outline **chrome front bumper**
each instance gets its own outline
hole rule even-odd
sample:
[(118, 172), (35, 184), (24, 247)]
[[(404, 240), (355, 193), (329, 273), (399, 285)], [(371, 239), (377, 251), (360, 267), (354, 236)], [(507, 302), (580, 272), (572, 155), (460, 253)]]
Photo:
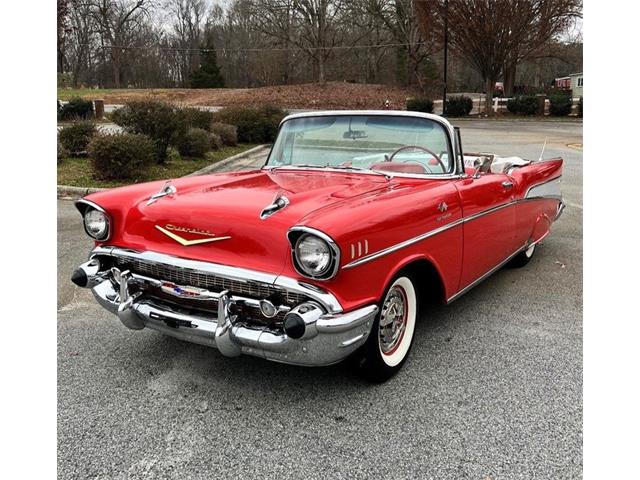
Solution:
[(317, 315), (311, 318), (305, 318), (305, 330), (301, 338), (292, 338), (281, 328), (248, 322), (235, 313), (234, 306), (238, 303), (259, 302), (259, 300), (234, 296), (227, 291), (207, 293), (218, 302), (217, 315), (204, 312), (195, 313), (176, 307), (138, 291), (131, 293), (133, 285), (144, 283), (148, 284), (163, 283), (159, 280), (127, 272), (120, 272), (115, 269), (100, 271), (99, 261), (91, 260), (80, 267), (86, 275), (86, 286), (91, 289), (98, 303), (117, 316), (126, 327), (136, 330), (150, 328), (173, 337), (195, 343), (217, 348), (223, 355), (231, 357), (246, 354), (284, 363), (309, 366), (323, 366), (339, 362), (347, 357), (366, 342), (378, 309), (374, 304), (350, 312), (328, 313), (326, 309), (318, 310)]

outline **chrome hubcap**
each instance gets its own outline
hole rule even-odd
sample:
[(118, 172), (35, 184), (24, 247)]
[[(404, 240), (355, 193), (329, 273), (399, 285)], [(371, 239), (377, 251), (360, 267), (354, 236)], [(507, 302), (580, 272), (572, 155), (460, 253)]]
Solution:
[(395, 286), (388, 292), (383, 305), (379, 325), (379, 341), (381, 350), (383, 354), (388, 355), (392, 354), (397, 348), (401, 341), (406, 328), (407, 318), (407, 299), (405, 291), (400, 286)]

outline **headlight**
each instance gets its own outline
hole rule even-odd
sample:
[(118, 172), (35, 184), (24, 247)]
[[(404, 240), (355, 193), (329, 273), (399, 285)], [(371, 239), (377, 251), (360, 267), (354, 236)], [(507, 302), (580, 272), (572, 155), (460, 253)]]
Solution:
[(88, 208), (85, 213), (84, 218), (84, 227), (88, 235), (97, 240), (106, 240), (109, 235), (109, 220), (106, 214), (93, 208)]
[(326, 235), (311, 233), (307, 231), (299, 236), (295, 242), (293, 250), (294, 262), (300, 273), (311, 278), (326, 279), (332, 276), (337, 265), (339, 255), (335, 244), (327, 237), (325, 240)]

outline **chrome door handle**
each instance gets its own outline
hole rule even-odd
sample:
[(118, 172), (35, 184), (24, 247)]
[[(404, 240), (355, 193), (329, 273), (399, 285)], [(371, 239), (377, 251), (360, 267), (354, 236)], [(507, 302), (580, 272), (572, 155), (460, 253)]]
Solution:
[(510, 181), (503, 181), (502, 184), (503, 187), (508, 189), (513, 187), (515, 185)]

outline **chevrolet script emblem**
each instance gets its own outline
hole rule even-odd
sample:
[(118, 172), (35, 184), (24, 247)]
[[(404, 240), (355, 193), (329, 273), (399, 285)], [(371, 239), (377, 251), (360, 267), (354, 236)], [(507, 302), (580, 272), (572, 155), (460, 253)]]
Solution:
[[(179, 227), (168, 223), (164, 228), (158, 225), (154, 227), (172, 239), (184, 246), (190, 246), (213, 242), (229, 239), (231, 238), (230, 236), (218, 237), (214, 237), (216, 235), (206, 230), (195, 229), (184, 227)], [(200, 235), (204, 235), (216, 238), (211, 238), (191, 239), (193, 240), (185, 239), (172, 231), (177, 231)]]

